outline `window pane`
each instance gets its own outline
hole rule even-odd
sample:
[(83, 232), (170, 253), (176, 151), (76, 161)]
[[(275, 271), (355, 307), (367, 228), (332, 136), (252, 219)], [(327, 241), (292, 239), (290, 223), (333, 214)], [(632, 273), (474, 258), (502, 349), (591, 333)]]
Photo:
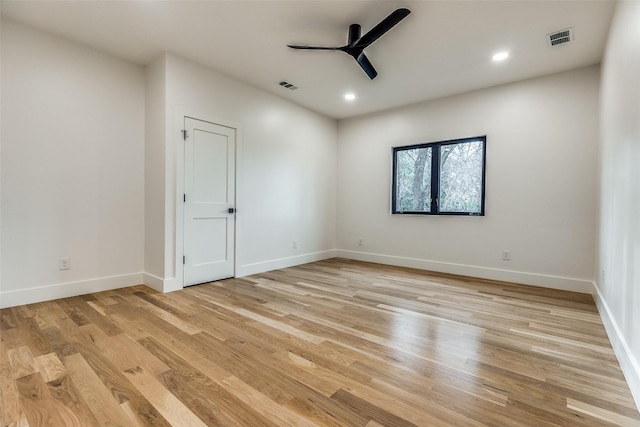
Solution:
[(400, 212), (429, 212), (431, 209), (431, 171), (432, 147), (420, 148), (396, 151), (396, 202), (395, 211)]
[(482, 209), (483, 151), (483, 141), (472, 141), (461, 143), (441, 145), (439, 202), (440, 212), (452, 212), (481, 213)]

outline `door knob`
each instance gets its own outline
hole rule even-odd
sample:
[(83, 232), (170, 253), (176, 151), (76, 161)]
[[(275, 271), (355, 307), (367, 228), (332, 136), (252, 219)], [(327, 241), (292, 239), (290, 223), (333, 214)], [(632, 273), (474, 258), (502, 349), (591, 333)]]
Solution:
[(235, 209), (233, 208), (228, 208), (228, 213), (231, 214), (235, 213)]

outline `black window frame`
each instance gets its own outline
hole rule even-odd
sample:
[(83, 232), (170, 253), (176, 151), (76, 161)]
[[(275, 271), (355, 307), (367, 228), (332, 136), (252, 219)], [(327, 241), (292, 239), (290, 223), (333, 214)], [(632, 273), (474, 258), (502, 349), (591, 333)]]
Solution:
[[(486, 135), (480, 136), (416, 144), (406, 146), (392, 147), (392, 183), (391, 206), (391, 213), (395, 215), (427, 215), (464, 216), (485, 216), (485, 197), (486, 175)], [(442, 146), (473, 142), (476, 141), (482, 141), (482, 177), (481, 200), (480, 212), (440, 212), (439, 208), (440, 186), (440, 155)], [(431, 148), (431, 190), (430, 211), (397, 211), (396, 206), (397, 176), (397, 153), (403, 151), (421, 148)]]

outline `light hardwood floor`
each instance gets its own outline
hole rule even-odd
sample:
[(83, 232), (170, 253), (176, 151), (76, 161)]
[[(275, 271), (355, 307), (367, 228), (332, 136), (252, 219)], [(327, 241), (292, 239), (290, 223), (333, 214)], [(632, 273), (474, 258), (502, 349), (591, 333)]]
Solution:
[(639, 416), (590, 295), (433, 274), (407, 269), (335, 259), (193, 287), (165, 295), (141, 286), (1, 310), (0, 384), (2, 396), (2, 426), (216, 426), (540, 426), (640, 426)]

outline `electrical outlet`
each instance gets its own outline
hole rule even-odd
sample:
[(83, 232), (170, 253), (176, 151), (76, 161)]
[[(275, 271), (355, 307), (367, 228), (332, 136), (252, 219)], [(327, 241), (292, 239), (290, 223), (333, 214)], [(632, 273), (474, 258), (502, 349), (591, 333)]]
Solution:
[(511, 260), (511, 254), (510, 250), (503, 250), (502, 253), (502, 260), (509, 261)]
[(71, 268), (70, 263), (70, 258), (68, 257), (63, 257), (59, 258), (59, 270), (68, 270)]
[(298, 244), (297, 240), (293, 240), (292, 247), (293, 249), (297, 249)]
[(359, 237), (358, 240), (358, 246), (363, 246), (363, 238)]

